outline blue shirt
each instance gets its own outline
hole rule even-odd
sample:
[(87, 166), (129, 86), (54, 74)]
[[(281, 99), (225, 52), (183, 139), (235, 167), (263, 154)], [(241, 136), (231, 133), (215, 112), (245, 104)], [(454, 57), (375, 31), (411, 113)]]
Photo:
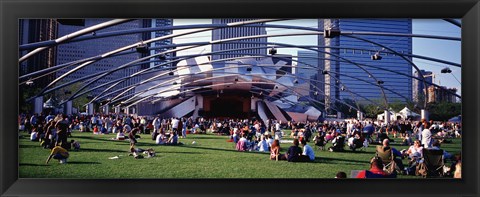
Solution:
[(307, 144), (305, 145), (304, 145), (303, 149), (303, 153), (301, 154), (308, 156), (312, 162), (315, 158), (315, 155), (313, 149)]

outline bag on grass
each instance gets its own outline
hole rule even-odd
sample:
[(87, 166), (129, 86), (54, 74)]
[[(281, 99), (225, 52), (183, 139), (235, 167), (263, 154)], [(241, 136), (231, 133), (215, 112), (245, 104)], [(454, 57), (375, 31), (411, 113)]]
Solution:
[(415, 175), (417, 176), (421, 176), (426, 177), (427, 175), (427, 170), (428, 170), (426, 165), (423, 163), (419, 163), (421, 164), (417, 165)]

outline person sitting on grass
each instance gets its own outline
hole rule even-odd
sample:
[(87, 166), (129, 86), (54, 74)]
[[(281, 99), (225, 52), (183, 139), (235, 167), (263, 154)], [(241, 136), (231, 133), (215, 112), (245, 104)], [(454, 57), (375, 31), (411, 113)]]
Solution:
[(65, 164), (67, 161), (67, 157), (68, 159), (69, 155), (68, 151), (60, 146), (55, 146), (52, 150), (50, 155), (49, 156), (46, 161), (46, 163), (47, 165), (52, 158), (59, 160), (59, 161), (61, 164)]
[(287, 150), (286, 157), (288, 162), (298, 162), (299, 160), (300, 155), (302, 154), (302, 150), (299, 146), (299, 142), (298, 139), (294, 139), (293, 141), (293, 145), (289, 147), (288, 152)]
[(170, 133), (170, 138), (167, 140), (166, 145), (177, 145), (178, 143), (178, 136), (176, 132), (174, 131), (172, 131), (171, 135)]
[(270, 151), (268, 149), (268, 144), (266, 140), (265, 141), (265, 136), (263, 135), (260, 136), (261, 140), (257, 143), (258, 151), (262, 152), (266, 152)]
[(162, 145), (166, 143), (167, 141), (166, 137), (163, 131), (161, 131), (156, 137), (156, 144), (158, 145)]
[(117, 133), (116, 138), (111, 138), (114, 140), (125, 140), (125, 135), (123, 131), (121, 130)]
[(247, 145), (248, 141), (245, 136), (247, 135), (243, 132), (240, 134), (241, 136), (237, 143), (236, 144), (236, 150), (239, 151), (247, 151), (248, 149), (247, 150)]
[(301, 143), (303, 147), (303, 152), (301, 156), (300, 154), (299, 160), (304, 162), (308, 162), (316, 160), (315, 159), (315, 155), (313, 150), (311, 146), (308, 145), (306, 139), (303, 139), (301, 142)]
[(275, 139), (273, 139), (271, 134), (267, 134), (269, 135), (266, 135), (266, 140), (268, 145), (269, 151), (270, 149), (272, 144), (274, 140)]
[[(431, 150), (442, 150), (441, 147), (440, 149), (441, 144), (438, 140), (434, 140), (434, 142), (432, 144), (432, 148), (429, 149)], [(452, 154), (448, 153), (447, 151), (443, 150), (443, 155), (444, 159), (444, 160), (448, 160), (452, 159)]]
[(78, 151), (80, 148), (80, 143), (79, 142), (75, 140), (71, 140), (70, 142), (71, 148), (72, 149), (76, 151)]
[[(420, 142), (419, 140), (415, 140), (413, 145), (409, 147), (409, 148), (403, 155), (408, 157), (410, 159), (415, 159), (422, 158), (423, 156), (423, 147)], [(418, 158), (415, 158), (416, 157)]]
[(280, 154), (280, 141), (277, 139), (276, 141), (275, 139), (271, 146), (270, 153), (270, 159), (273, 160), (279, 161), (280, 160), (286, 160), (285, 154)]
[(93, 134), (98, 135), (99, 134), (99, 130), (97, 125), (95, 125), (93, 129)]
[(382, 160), (378, 157), (374, 157), (370, 162), (370, 169), (368, 170), (363, 170), (358, 173), (356, 177), (357, 178), (396, 178), (396, 174), (390, 174), (386, 173), (383, 169), (383, 165)]
[(30, 141), (39, 141), (39, 133), (37, 132), (37, 128), (33, 128), (33, 129), (30, 135)]

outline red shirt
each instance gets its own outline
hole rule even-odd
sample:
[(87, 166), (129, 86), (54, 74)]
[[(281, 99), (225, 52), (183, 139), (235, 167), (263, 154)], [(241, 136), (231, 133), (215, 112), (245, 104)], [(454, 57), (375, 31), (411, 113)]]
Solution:
[[(385, 176), (389, 175), (387, 173), (382, 170), (384, 169), (380, 169), (374, 166), (375, 167), (373, 167), (369, 170), (368, 171), (372, 172), (373, 174)], [(358, 173), (356, 178), (366, 178), (366, 170), (364, 170)]]

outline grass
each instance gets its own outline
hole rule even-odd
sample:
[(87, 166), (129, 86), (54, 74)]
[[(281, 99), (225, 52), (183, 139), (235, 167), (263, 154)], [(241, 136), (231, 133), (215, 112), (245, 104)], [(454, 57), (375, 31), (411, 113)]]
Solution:
[[(74, 132), (72, 138), (80, 142), (82, 148), (78, 151), (70, 151), (70, 157), (67, 164), (61, 164), (56, 160), (52, 159), (49, 164), (45, 164), (50, 150), (41, 148), (38, 142), (31, 142), (28, 135), (22, 132), (19, 141), (19, 178), (44, 178), (113, 179), (120, 178), (124, 179), (131, 178), (334, 178), (337, 171), (345, 171), (350, 178), (350, 170), (361, 170), (369, 168), (369, 161), (375, 154), (375, 146), (370, 146), (364, 151), (351, 152), (349, 149), (345, 152), (333, 152), (317, 150), (311, 142), (310, 144), (315, 150), (316, 160), (311, 163), (291, 163), (284, 161), (269, 161), (269, 153), (249, 152), (236, 152), (232, 142), (227, 142), (228, 137), (209, 134), (205, 135), (189, 135), (184, 139), (179, 140), (185, 144), (181, 146), (163, 146), (155, 145), (149, 134), (142, 135), (136, 146), (144, 149), (153, 148), (157, 154), (154, 158), (135, 159), (128, 155), (129, 145), (128, 141), (113, 141), (114, 134), (98, 135), (87, 133)], [(442, 148), (453, 154), (461, 153), (461, 139), (454, 139), (452, 144), (443, 144)], [(401, 146), (394, 143), (391, 145), (399, 150), (409, 148), (406, 146)], [(282, 144), (281, 153), (285, 152), (291, 144)], [(414, 176), (400, 176), (398, 178), (418, 178)], [(108, 158), (117, 156), (120, 158), (113, 160)], [(396, 143), (401, 139), (395, 139)], [(196, 144), (191, 143), (196, 140)], [(332, 145), (327, 143), (327, 147)], [(408, 163), (404, 159), (404, 164)]]

